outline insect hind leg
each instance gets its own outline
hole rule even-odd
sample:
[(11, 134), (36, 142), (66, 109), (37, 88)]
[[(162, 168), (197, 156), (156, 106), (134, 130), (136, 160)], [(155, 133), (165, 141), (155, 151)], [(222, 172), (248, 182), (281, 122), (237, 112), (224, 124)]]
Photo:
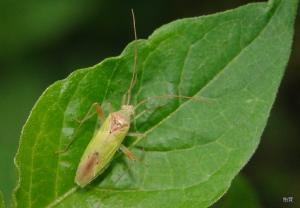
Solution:
[(126, 155), (129, 160), (135, 160), (135, 158), (132, 152), (125, 146), (121, 144), (120, 149), (123, 153), (124, 154)]

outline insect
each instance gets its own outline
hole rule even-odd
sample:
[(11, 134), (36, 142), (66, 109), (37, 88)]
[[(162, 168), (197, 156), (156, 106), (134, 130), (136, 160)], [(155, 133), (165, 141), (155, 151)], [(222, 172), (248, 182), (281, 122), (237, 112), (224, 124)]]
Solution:
[[(76, 184), (82, 187), (86, 186), (90, 182), (104, 171), (109, 164), (118, 149), (119, 149), (132, 160), (133, 156), (132, 154), (122, 143), (124, 139), (127, 135), (130, 127), (131, 118), (134, 114), (134, 110), (133, 106), (129, 105), (123, 105), (120, 111), (110, 113), (103, 123), (101, 127), (92, 139), (85, 150), (82, 156), (76, 173), (75, 180)], [(100, 112), (100, 106), (97, 106), (98, 110), (96, 111)]]
[[(131, 97), (131, 92), (136, 80), (137, 48), (134, 48), (135, 53), (134, 57), (133, 74), (129, 88), (123, 98), (122, 105), (120, 110), (115, 112), (110, 112), (106, 119), (104, 119), (104, 114), (100, 105), (99, 104), (95, 104), (98, 117), (102, 120), (102, 124), (100, 128), (96, 133), (89, 143), (84, 152), (82, 156), (76, 172), (75, 183), (82, 187), (86, 186), (88, 184), (95, 178), (103, 172), (109, 164), (119, 148), (129, 159), (133, 160), (133, 155), (122, 143), (124, 139), (128, 134), (130, 127), (131, 120), (134, 114), (134, 106), (129, 104)], [(135, 41), (137, 37), (135, 22), (135, 18), (133, 10), (131, 9), (134, 32)]]
[[(122, 144), (122, 143), (126, 136), (133, 136), (138, 137), (135, 143), (145, 136), (145, 135), (138, 133), (129, 133), (130, 125), (134, 117), (136, 108), (148, 101), (148, 99), (139, 102), (135, 107), (130, 104), (131, 96), (131, 92), (136, 82), (137, 76), (136, 70), (137, 60), (137, 46), (134, 49), (134, 56), (133, 73), (129, 87), (123, 98), (121, 109), (115, 112), (110, 111), (109, 115), (105, 118), (101, 105), (96, 103), (92, 105), (90, 109), (96, 108), (96, 112), (102, 124), (87, 146), (81, 158), (76, 172), (75, 183), (81, 187), (85, 187), (87, 185), (103, 172), (108, 167), (114, 156), (119, 149), (132, 161), (134, 157), (130, 150)], [(187, 96), (167, 95), (165, 96), (152, 96), (158, 98), (181, 98), (188, 99), (193, 98)], [(135, 18), (133, 10), (131, 9), (135, 40), (137, 40), (137, 36), (135, 22)], [(135, 118), (139, 117), (143, 112), (135, 116)], [(72, 140), (67, 147), (68, 148), (72, 142)]]

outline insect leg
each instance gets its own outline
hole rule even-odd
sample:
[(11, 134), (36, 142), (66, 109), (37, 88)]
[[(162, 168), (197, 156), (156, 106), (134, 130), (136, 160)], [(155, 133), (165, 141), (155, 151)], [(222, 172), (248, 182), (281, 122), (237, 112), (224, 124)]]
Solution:
[(101, 106), (99, 103), (95, 103), (96, 112), (98, 116), (99, 120), (100, 118), (101, 123), (103, 123), (105, 119), (105, 115)]
[(80, 125), (85, 122), (91, 118), (95, 115), (96, 112), (99, 118), (101, 122), (102, 121), (105, 119), (105, 116), (100, 104), (96, 102), (92, 104), (87, 112), (82, 119), (76, 119), (76, 120)]
[(108, 106), (109, 104), (108, 108), (109, 106), (109, 112), (110, 114), (114, 112), (113, 108), (111, 103), (109, 101)]
[(127, 136), (132, 137), (136, 137), (135, 141), (130, 144), (129, 148), (133, 147), (134, 146), (142, 139), (148, 136), (144, 133), (132, 132), (133, 133), (128, 133)]
[(164, 106), (158, 106), (152, 109), (146, 109), (142, 111), (136, 115), (134, 117), (132, 120), (132, 122), (136, 120), (143, 115), (148, 111), (153, 111), (162, 107)]
[(120, 149), (128, 158), (130, 160), (135, 160), (133, 153), (126, 147), (125, 146), (121, 144)]
[(144, 110), (142, 111), (136, 115), (134, 117), (132, 120), (132, 122), (136, 120), (148, 111), (146, 110)]
[(143, 133), (135, 132), (129, 132), (127, 135), (127, 136), (132, 137), (142, 137), (145, 135)]
[[(93, 116), (95, 115), (95, 111), (97, 113), (98, 117), (99, 117), (101, 122), (103, 122), (105, 118), (105, 116), (102, 109), (100, 104), (98, 103), (93, 103), (83, 118), (84, 119), (78, 120), (77, 121), (79, 122), (79, 126), (76, 128), (71, 140), (65, 147), (61, 150), (56, 151), (57, 154), (60, 154), (66, 152), (70, 147), (73, 143), (77, 137), (77, 133), (78, 134), (81, 127), (84, 122), (88, 120)], [(96, 110), (93, 109), (96, 108)]]
[(121, 106), (126, 105), (127, 95), (127, 93), (125, 93), (122, 98), (122, 101)]
[[(142, 163), (144, 159), (145, 154), (144, 149), (145, 148), (141, 148), (142, 152), (141, 157), (136, 160), (136, 159), (133, 154), (128, 148), (123, 145), (122, 146), (121, 144), (120, 149), (129, 159), (130, 160), (132, 160), (137, 161)], [(133, 142), (134, 143), (130, 145), (129, 148), (133, 146), (139, 141), (143, 138), (147, 136), (146, 135), (142, 133), (135, 132), (133, 133), (128, 133), (127, 136), (133, 137), (137, 137), (137, 140)]]

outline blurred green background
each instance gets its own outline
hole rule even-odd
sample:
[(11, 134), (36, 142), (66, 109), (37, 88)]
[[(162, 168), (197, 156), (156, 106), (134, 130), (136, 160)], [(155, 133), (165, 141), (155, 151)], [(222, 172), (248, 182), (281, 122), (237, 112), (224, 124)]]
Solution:
[[(190, 0), (154, 0), (150, 1), (126, 0), (58, 0), (45, 0), (41, 1), (35, 0), (22, 1), (0, 0), (0, 133), (0, 188), (4, 193), (5, 199), (9, 200), (16, 178), (13, 160), (17, 147), (22, 126), (26, 120), (33, 105), (44, 89), (56, 80), (65, 78), (68, 74), (76, 69), (91, 66), (100, 62), (103, 58), (118, 55), (133, 37), (130, 8), (134, 8), (136, 14), (138, 33), (139, 38), (146, 38), (158, 27), (173, 20), (180, 18), (204, 15), (236, 7), (254, 1), (238, 0), (215, 1), (207, 0), (196, 1)], [(255, 190), (259, 202), (262, 207), (300, 207), (300, 87), (300, 26), (298, 13), (298, 18), (292, 53), (287, 70), (260, 145), (257, 151), (251, 160), (242, 171), (244, 181), (238, 186), (237, 190), (241, 189), (244, 183), (251, 185), (251, 190)], [(294, 197), (294, 202), (290, 204), (282, 203), (283, 197)], [(238, 197), (239, 191), (232, 192)]]

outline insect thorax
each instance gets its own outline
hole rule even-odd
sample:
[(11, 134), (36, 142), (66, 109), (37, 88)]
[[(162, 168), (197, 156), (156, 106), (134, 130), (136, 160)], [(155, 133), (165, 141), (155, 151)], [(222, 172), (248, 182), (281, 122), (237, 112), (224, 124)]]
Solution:
[(131, 105), (123, 105), (121, 108), (121, 110), (113, 113), (111, 115), (110, 131), (111, 133), (114, 132), (121, 130), (125, 130), (127, 131), (129, 129), (131, 117), (134, 113), (134, 107)]
[(129, 117), (133, 115), (134, 115), (134, 109), (133, 105), (122, 105), (121, 110), (127, 113)]

